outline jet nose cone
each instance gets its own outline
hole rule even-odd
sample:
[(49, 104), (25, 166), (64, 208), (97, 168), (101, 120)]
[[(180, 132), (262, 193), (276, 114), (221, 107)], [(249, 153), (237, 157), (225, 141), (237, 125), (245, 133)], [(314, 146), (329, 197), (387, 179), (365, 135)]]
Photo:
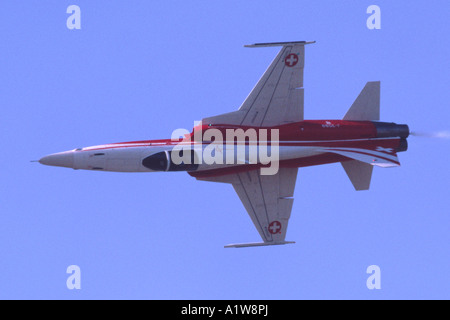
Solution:
[(39, 160), (40, 163), (45, 165), (54, 166), (58, 166), (62, 167), (73, 168), (74, 158), (73, 152), (71, 151), (66, 151), (68, 152), (64, 152), (52, 154), (44, 157)]

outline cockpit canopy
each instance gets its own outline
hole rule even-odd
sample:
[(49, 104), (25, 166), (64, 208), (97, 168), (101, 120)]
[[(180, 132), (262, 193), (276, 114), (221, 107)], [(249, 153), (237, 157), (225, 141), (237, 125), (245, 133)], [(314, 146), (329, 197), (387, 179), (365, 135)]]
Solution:
[(188, 163), (181, 162), (180, 164), (175, 164), (172, 159), (172, 151), (162, 151), (147, 157), (143, 159), (142, 164), (145, 167), (153, 171), (196, 171), (199, 165), (197, 156), (193, 150), (179, 150), (179, 157), (182, 158), (184, 152), (190, 152), (190, 157)]

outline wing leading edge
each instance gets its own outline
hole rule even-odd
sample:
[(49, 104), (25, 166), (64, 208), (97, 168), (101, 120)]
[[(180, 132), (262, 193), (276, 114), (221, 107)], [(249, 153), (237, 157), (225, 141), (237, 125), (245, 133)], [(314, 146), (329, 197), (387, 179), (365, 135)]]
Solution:
[(258, 127), (269, 127), (303, 120), (304, 95), (303, 82), (303, 76), (305, 53), (304, 45), (315, 42), (298, 41), (295, 42), (260, 43), (251, 45), (246, 45), (246, 47), (263, 47), (282, 46), (282, 48), (251, 92), (237, 111), (203, 119), (201, 122), (211, 124), (223, 124)]
[(296, 168), (280, 168), (277, 174), (273, 175), (260, 175), (259, 170), (255, 170), (216, 177), (204, 178), (196, 178), (205, 181), (230, 183), (235, 190), (264, 242), (262, 243), (236, 244), (230, 245), (225, 247), (239, 247), (256, 246), (279, 245), (281, 244), (294, 243), (285, 241), (285, 237), (293, 203), (293, 197), (298, 169)]

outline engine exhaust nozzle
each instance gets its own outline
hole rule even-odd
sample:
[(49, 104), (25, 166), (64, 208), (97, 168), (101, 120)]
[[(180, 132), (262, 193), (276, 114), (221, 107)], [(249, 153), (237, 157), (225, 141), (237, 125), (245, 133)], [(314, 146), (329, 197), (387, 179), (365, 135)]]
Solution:
[(377, 136), (378, 138), (393, 137), (399, 137), (405, 139), (409, 136), (410, 133), (408, 125), (392, 123), (384, 122), (373, 122), (376, 128)]

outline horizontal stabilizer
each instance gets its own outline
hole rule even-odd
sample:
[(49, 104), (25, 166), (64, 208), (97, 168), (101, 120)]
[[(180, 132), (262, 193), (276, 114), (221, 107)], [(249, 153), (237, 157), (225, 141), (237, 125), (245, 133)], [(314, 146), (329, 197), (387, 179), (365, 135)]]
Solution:
[(355, 160), (351, 160), (349, 161), (341, 162), (342, 165), (352, 183), (356, 191), (363, 190), (367, 190), (370, 188), (370, 184), (372, 175), (373, 167), (372, 165)]
[(226, 248), (237, 248), (250, 247), (265, 246), (278, 245), (291, 244), (296, 243), (293, 241), (284, 241), (280, 242), (268, 242), (252, 243), (234, 244), (232, 244), (224, 246)]
[(378, 80), (373, 82), (368, 82), (363, 89), (346, 114), (342, 120), (355, 121), (365, 121), (380, 120), (380, 83)]

